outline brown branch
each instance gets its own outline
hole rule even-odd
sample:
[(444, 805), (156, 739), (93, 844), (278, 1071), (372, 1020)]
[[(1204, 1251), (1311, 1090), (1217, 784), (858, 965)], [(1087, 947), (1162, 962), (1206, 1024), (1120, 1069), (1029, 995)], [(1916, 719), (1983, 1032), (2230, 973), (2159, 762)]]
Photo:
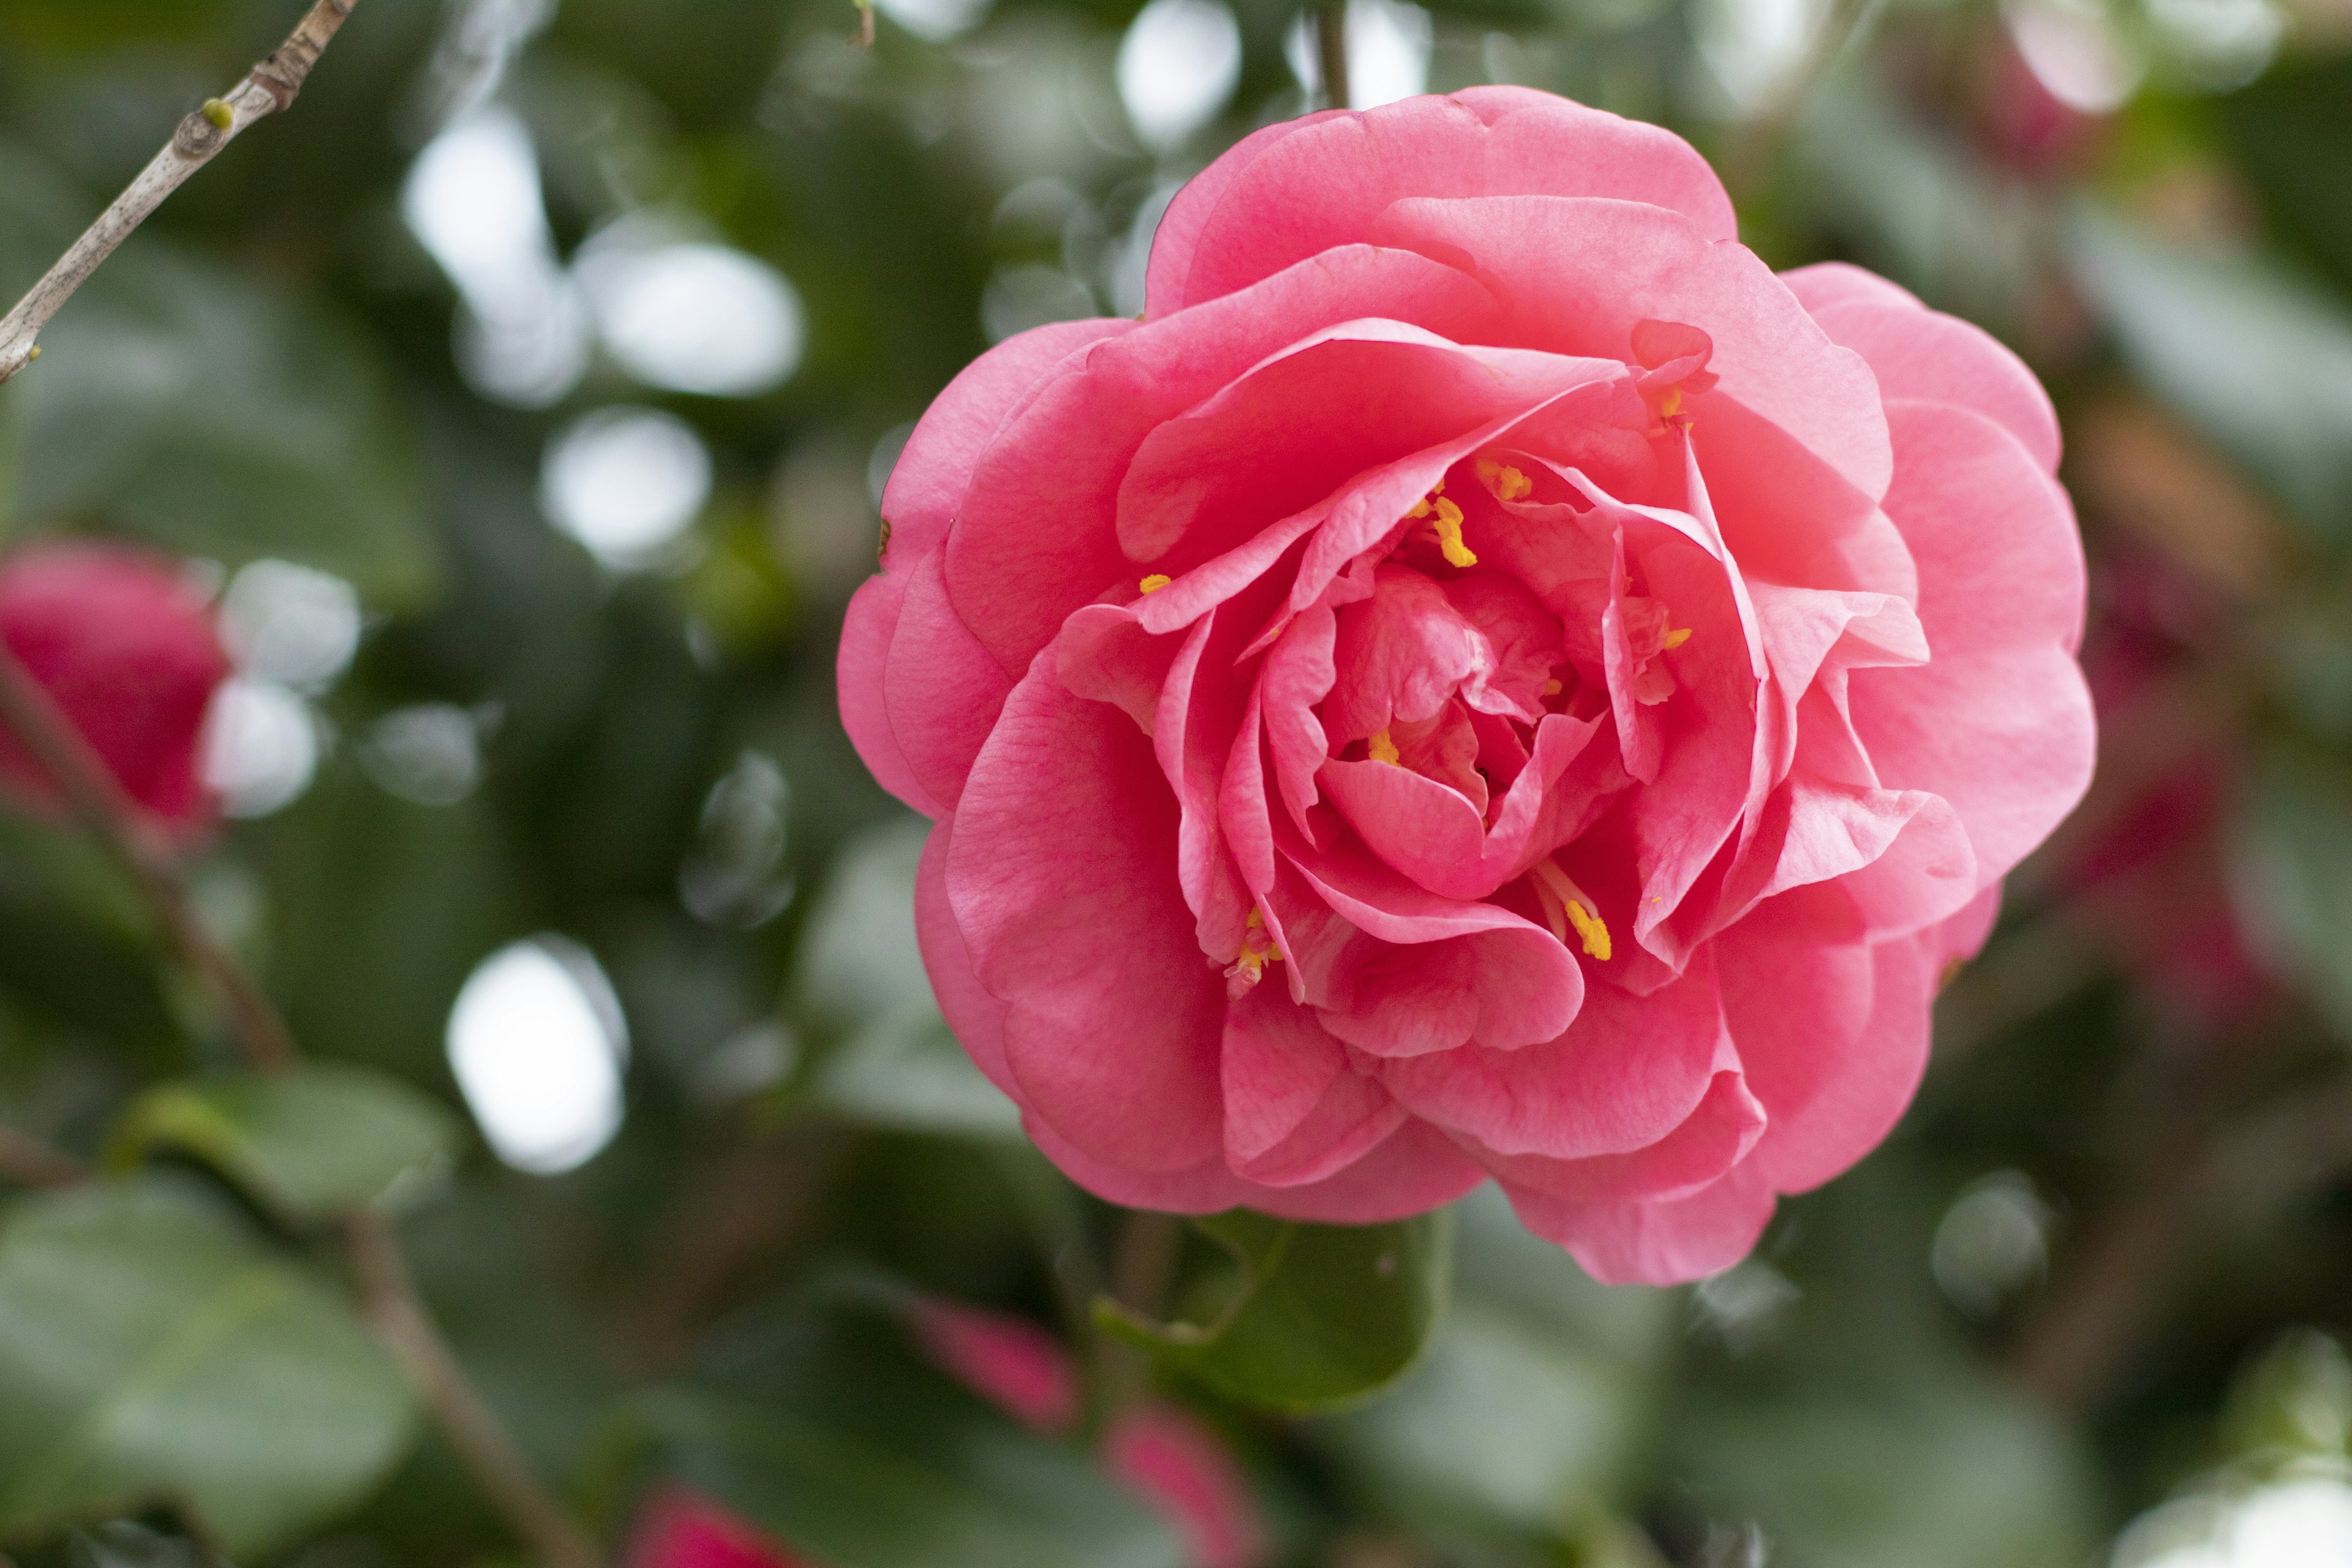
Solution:
[(210, 100), (184, 119), (165, 146), (0, 322), (0, 384), (11, 378), (38, 355), (37, 334), (97, 268), (174, 191), (253, 122), (289, 107), (321, 53), (350, 14), (357, 0), (317, 0), (289, 37), (223, 98)]
[(26, 1187), (59, 1187), (72, 1184), (87, 1177), (88, 1168), (79, 1161), (41, 1141), (5, 1128), (0, 1128), (0, 1182)]
[[(0, 644), (0, 724), (32, 756), (85, 831), (121, 860), (173, 945), (214, 990), (247, 1057), (258, 1070), (284, 1070), (300, 1059), (293, 1037), (268, 996), (198, 913), (171, 844), (12, 651)], [(442, 1338), (410, 1281), (388, 1220), (363, 1209), (346, 1217), (346, 1236), (365, 1314), (484, 1492), (545, 1568), (598, 1568), (600, 1549), (544, 1489)], [(0, 382), (8, 379), (37, 355), (37, 334), (77, 289), (166, 197), (251, 122), (288, 108), (357, 0), (316, 0), (284, 44), (257, 64), (226, 98), (209, 101), (182, 122), (171, 142), (0, 323)], [(21, 1166), (49, 1179), (66, 1175), (60, 1156)]]
[(267, 997), (201, 917), (178, 870), (173, 850), (155, 825), (11, 651), (0, 645), (0, 723), (19, 741), (62, 795), (69, 812), (89, 834), (110, 848), (127, 868), (153, 915), (173, 944), (216, 993), (240, 1041), (257, 1067), (274, 1071), (294, 1065), (298, 1055), (292, 1039)]
[(1347, 42), (1347, 0), (1320, 0), (1315, 12), (1319, 72), (1328, 107), (1343, 110), (1349, 108), (1349, 76)]
[(473, 1386), (450, 1348), (427, 1316), (408, 1274), (389, 1220), (372, 1210), (361, 1210), (348, 1216), (345, 1228), (366, 1315), (381, 1340), (403, 1365), (443, 1433), (476, 1480), (544, 1568), (600, 1568), (599, 1547), (547, 1493), (499, 1421)]

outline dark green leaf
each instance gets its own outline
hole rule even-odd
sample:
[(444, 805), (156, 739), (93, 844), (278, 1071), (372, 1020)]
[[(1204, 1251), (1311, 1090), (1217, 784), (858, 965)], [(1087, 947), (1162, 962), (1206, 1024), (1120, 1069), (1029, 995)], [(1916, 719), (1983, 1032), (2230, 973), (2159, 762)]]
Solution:
[(278, 1074), (240, 1073), (162, 1085), (140, 1098), (114, 1133), (113, 1154), (118, 1163), (132, 1163), (162, 1148), (185, 1152), (210, 1163), (273, 1208), (297, 1220), (320, 1220), (379, 1202), (403, 1184), (429, 1175), (452, 1162), (460, 1131), (454, 1114), (414, 1088), (380, 1072), (349, 1064), (320, 1063)]
[(1167, 1525), (1109, 1479), (1079, 1446), (1031, 1434), (909, 1352), (900, 1327), (866, 1302), (837, 1300), (821, 1313), (797, 1309), (767, 1319), (749, 1341), (727, 1348), (692, 1387), (657, 1391), (635, 1410), (642, 1457), (654, 1471), (719, 1496), (796, 1551), (832, 1568), (1177, 1568), (1188, 1556)]
[(1241, 1403), (1294, 1414), (1335, 1410), (1360, 1402), (1392, 1384), (1419, 1359), (1444, 1313), (1451, 1289), (1453, 1216), (1448, 1209), (1380, 1226), (1312, 1226), (1236, 1210), (1195, 1222), (1234, 1256), (1242, 1273), (1238, 1287), (1199, 1322), (1151, 1323), (1107, 1300), (1097, 1304), (1097, 1320), (1106, 1329), (1151, 1351), (1167, 1363)]
[(230, 1552), (260, 1552), (352, 1505), (374, 1486), (404, 1452), (415, 1425), (403, 1377), (329, 1288), (262, 1251), (236, 1221), (199, 1195), (162, 1181), (136, 1181), (21, 1202), (0, 1225), (0, 1538), (163, 1498), (185, 1506)]
[(38, 373), (23, 377), (24, 461), (14, 510), (20, 522), (47, 527), (97, 518), (176, 552), (237, 565), (265, 556), (298, 561), (349, 579), (370, 603), (389, 607), (417, 604), (431, 587), (436, 568), (413, 455), (376, 372), (361, 345), (324, 313), (150, 244), (133, 243), (45, 331)]

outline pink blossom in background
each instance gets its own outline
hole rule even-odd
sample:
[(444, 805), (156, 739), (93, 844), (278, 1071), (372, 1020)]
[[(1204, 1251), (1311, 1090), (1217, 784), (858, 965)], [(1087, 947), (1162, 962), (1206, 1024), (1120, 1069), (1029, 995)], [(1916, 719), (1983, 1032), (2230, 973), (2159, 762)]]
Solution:
[(815, 1568), (811, 1563), (772, 1543), (752, 1525), (710, 1498), (683, 1489), (668, 1488), (656, 1493), (641, 1510), (625, 1557), (625, 1568)]
[(2092, 712), (2076, 660), (2084, 569), (2048, 398), (1993, 339), (1862, 270), (1831, 264), (1776, 277), (1738, 242), (1731, 205), (1703, 159), (1672, 134), (1523, 89), (1490, 88), (1273, 125), (1243, 141), (1179, 194), (1154, 240), (1143, 320), (1062, 322), (1007, 340), (960, 375), (919, 423), (885, 494), (886, 567), (853, 601), (839, 660), (844, 723), (879, 780), (936, 822), (916, 889), (923, 952), (944, 1012), (979, 1068), (1019, 1104), (1036, 1143), (1079, 1184), (1122, 1205), (1365, 1223), (1418, 1213), (1496, 1179), (1526, 1222), (1606, 1280), (1685, 1280), (1735, 1262), (1786, 1194), (1829, 1180), (1886, 1135), (1919, 1081), (1937, 979), (1983, 942), (2004, 876), (2082, 796), (2094, 753)]
[[(0, 562), (0, 638), (134, 798), (166, 826), (185, 836), (210, 826), (216, 805), (198, 777), (200, 740), (207, 707), (231, 668), (209, 610), (167, 558), (111, 544), (55, 543), (28, 548)], [(55, 793), (36, 763), (9, 737), (0, 734), (0, 777), (20, 794), (46, 803)]]
[(1184, 1537), (1193, 1568), (1255, 1568), (1268, 1553), (1268, 1531), (1247, 1482), (1221, 1439), (1201, 1419), (1172, 1405), (1145, 1404), (1127, 1408), (1113, 1418), (1103, 1437), (1103, 1460), (1113, 1474), (1166, 1514)]
[(1050, 1434), (1066, 1432), (1076, 1426), (1081, 1414), (1081, 1396), (1076, 1372), (1059, 1341), (1025, 1319), (977, 1310), (934, 1299), (915, 1303), (909, 1320), (919, 1342), (935, 1363), (1032, 1429)]

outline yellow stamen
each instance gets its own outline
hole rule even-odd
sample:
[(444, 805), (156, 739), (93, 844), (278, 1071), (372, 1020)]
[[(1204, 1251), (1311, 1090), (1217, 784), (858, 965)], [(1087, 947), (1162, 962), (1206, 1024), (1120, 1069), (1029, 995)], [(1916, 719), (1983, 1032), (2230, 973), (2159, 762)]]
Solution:
[(1165, 574), (1155, 574), (1145, 576), (1140, 580), (1139, 586), (1141, 593), (1148, 595), (1171, 584), (1172, 578)]
[(1682, 405), (1682, 389), (1678, 386), (1669, 390), (1661, 402), (1660, 410), (1662, 416), (1671, 418), (1679, 413)]
[(1666, 651), (1672, 651), (1680, 647), (1694, 636), (1692, 628), (1680, 628), (1668, 631), (1662, 640), (1661, 647)]
[(1586, 955), (1606, 963), (1614, 950), (1607, 925), (1598, 913), (1597, 905), (1553, 860), (1539, 860), (1532, 868), (1540, 900), (1555, 935), (1565, 944), (1568, 928), (1572, 927)]
[(1596, 913), (1588, 913), (1580, 902), (1564, 900), (1564, 913), (1580, 938), (1584, 952), (1596, 960), (1605, 962), (1611, 958), (1612, 950), (1610, 933), (1606, 925)]
[(1524, 473), (1514, 467), (1482, 458), (1475, 467), (1479, 478), (1488, 485), (1498, 500), (1507, 502), (1524, 498), (1532, 492), (1532, 482)]
[(1369, 760), (1393, 765), (1401, 765), (1401, 753), (1391, 739), (1389, 731), (1385, 728), (1368, 738), (1367, 744)]
[(1245, 929), (1259, 929), (1263, 923), (1261, 912), (1254, 907), (1248, 912), (1245, 921)]
[(1556, 679), (1547, 680), (1543, 689), (1542, 694), (1547, 697), (1558, 695), (1564, 689), (1562, 682)]
[(1444, 559), (1458, 569), (1475, 565), (1478, 558), (1464, 542), (1462, 530), (1464, 515), (1460, 508), (1451, 500), (1440, 499), (1435, 503), (1436, 520), (1434, 524)]

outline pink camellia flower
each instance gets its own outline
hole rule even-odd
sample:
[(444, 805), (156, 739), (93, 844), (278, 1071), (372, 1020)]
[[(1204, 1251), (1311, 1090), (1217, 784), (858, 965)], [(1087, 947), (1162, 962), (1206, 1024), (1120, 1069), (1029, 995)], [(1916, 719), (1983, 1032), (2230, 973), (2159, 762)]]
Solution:
[(911, 1303), (908, 1317), (916, 1338), (933, 1363), (1032, 1429), (1051, 1435), (1073, 1430), (1082, 1415), (1082, 1395), (1076, 1373), (1060, 1342), (1026, 1319), (979, 1310), (929, 1297)]
[(1267, 1556), (1269, 1530), (1244, 1475), (1217, 1435), (1192, 1413), (1172, 1405), (1149, 1402), (1125, 1408), (1114, 1415), (1103, 1432), (1103, 1461), (1111, 1473), (1160, 1510), (1181, 1533), (1192, 1568), (1253, 1568)]
[(948, 1020), (1050, 1157), (1097, 1194), (1130, 1205), (1368, 1223), (1422, 1212), (1495, 1178), (1528, 1224), (1610, 1280), (1680, 1280), (1725, 1267), (1750, 1247), (1776, 1201), (1843, 1171), (1888, 1132), (1919, 1080), (1937, 976), (1982, 942), (2004, 873), (2049, 833), (2086, 785), (2094, 726), (2075, 661), (2084, 585), (2051, 405), (2029, 371), (1985, 334), (1849, 266), (1774, 274), (1737, 241), (1731, 205), (1701, 158), (1673, 134), (1524, 89), (1483, 89), (1274, 125), (1247, 137), (1178, 195), (1157, 231), (1142, 320), (1064, 322), (1009, 339), (961, 374), (919, 424), (885, 495), (886, 568), (853, 601), (839, 664), (845, 724), (880, 780), (936, 822), (915, 895), (924, 955)]
[(709, 1497), (673, 1486), (656, 1492), (639, 1512), (625, 1561), (626, 1568), (813, 1568), (809, 1562), (776, 1545), (748, 1521)]
[[(0, 638), (134, 799), (165, 826), (184, 836), (201, 830), (212, 822), (216, 804), (198, 778), (199, 741), (209, 702), (231, 668), (208, 609), (167, 559), (119, 546), (63, 542), (31, 548), (0, 563)], [(11, 737), (0, 732), (0, 777), (21, 795), (47, 803), (56, 795), (45, 773)]]

